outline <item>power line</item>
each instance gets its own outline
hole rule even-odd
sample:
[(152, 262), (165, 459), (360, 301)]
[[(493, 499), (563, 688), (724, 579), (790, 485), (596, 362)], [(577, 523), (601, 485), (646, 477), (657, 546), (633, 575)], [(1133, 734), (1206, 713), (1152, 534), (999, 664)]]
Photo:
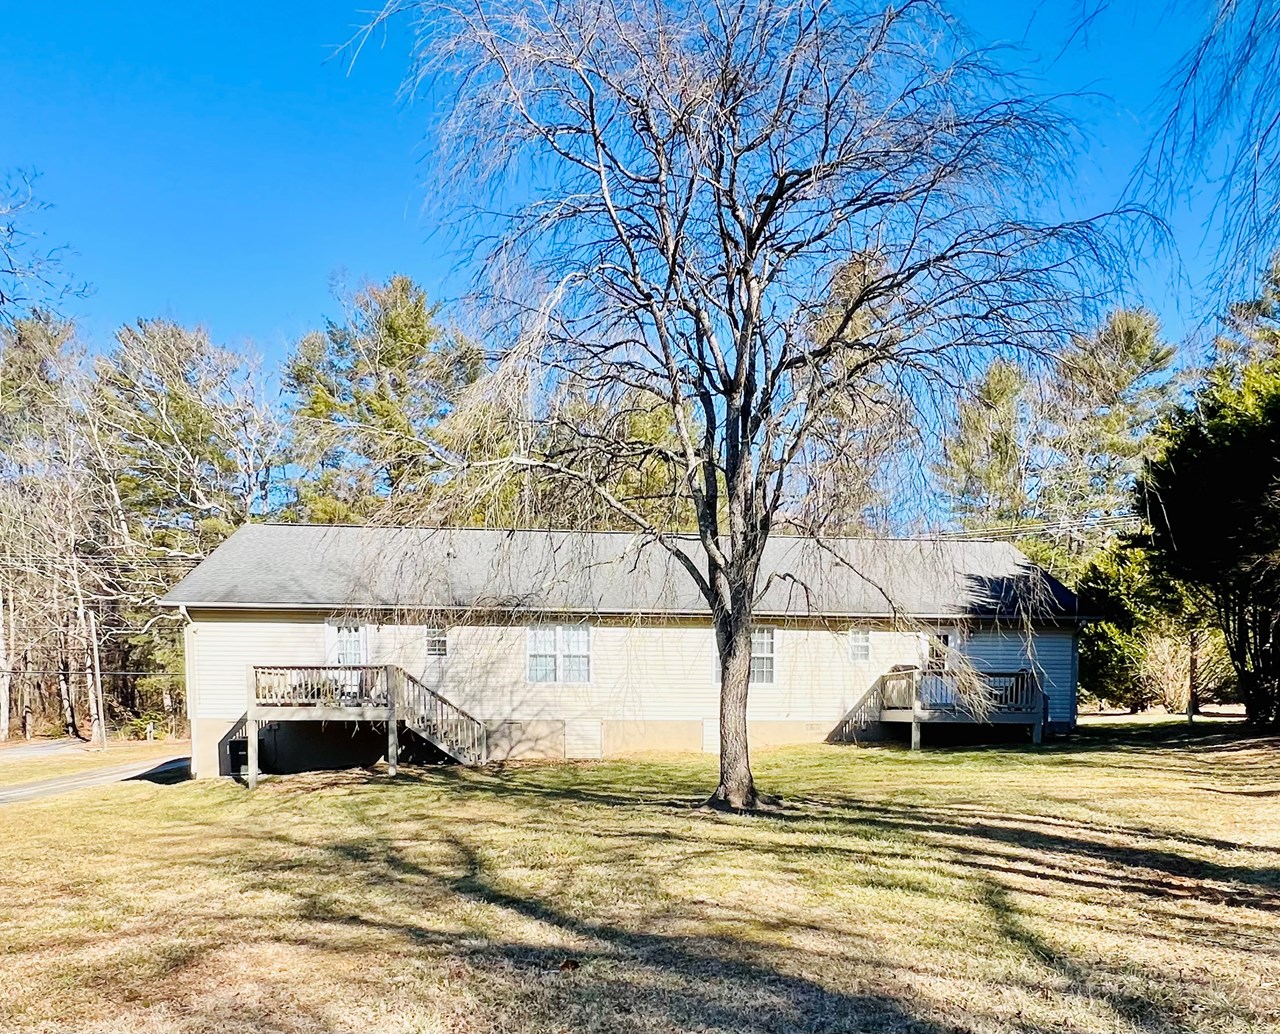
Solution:
[[(18, 676), (25, 675), (94, 675), (93, 669), (18, 669), (0, 669), (0, 675)], [(114, 676), (168, 677), (185, 679), (185, 672), (103, 670), (100, 674), (104, 676)]]

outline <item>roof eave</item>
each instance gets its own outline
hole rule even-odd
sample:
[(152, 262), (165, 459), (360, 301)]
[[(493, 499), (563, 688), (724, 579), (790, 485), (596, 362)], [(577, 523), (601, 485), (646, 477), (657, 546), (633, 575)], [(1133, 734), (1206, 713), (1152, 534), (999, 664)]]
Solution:
[[(455, 604), (378, 604), (275, 602), (183, 601), (162, 599), (159, 605), (170, 609), (252, 611), (452, 611), (552, 613), (617, 617), (624, 616), (709, 617), (707, 609), (621, 609), (519, 606), (467, 606)], [(1015, 612), (993, 612), (973, 614), (950, 612), (919, 612), (901, 613), (858, 611), (787, 612), (786, 611), (756, 611), (756, 617), (772, 620), (804, 618), (829, 619), (891, 619), (902, 616), (921, 621), (1030, 621), (1038, 623), (1073, 624), (1099, 620), (1090, 615), (1054, 614), (1027, 615)]]

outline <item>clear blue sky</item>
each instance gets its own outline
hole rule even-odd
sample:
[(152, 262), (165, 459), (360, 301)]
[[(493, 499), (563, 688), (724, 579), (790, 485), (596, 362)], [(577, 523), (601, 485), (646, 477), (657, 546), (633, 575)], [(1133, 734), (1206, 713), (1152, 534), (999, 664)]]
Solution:
[[(421, 128), (426, 114), (398, 103), (397, 90), (408, 57), (404, 38), (366, 49), (351, 71), (334, 52), (366, 17), (358, 0), (196, 4), (136, 0), (129, 4), (65, 0), (8, 4), (0, 49), (0, 169), (36, 169), (40, 196), (55, 206), (40, 219), (49, 240), (71, 245), (70, 271), (93, 286), (91, 296), (68, 303), (90, 338), (102, 345), (116, 325), (145, 315), (207, 325), (219, 341), (278, 356), (297, 336), (333, 312), (334, 277), (354, 283), (403, 271), (420, 279), (437, 299), (455, 296), (465, 282), (450, 244), (423, 216)], [(1026, 40), (1029, 68), (1053, 91), (1093, 90), (1101, 95), (1070, 102), (1094, 139), (1076, 184), (1083, 206), (1113, 206), (1152, 127), (1152, 106), (1173, 59), (1190, 40), (1195, 27), (1164, 16), (1162, 3), (1110, 4), (1066, 53), (1060, 53), (1068, 18), (1082, 7), (1080, 0), (1042, 0), (1036, 5), (979, 0), (964, 11), (986, 38)], [(1176, 335), (1199, 312), (1169, 266), (1159, 261), (1140, 270), (1142, 292)], [(1188, 210), (1174, 225), (1190, 274), (1203, 273), (1201, 215)]]

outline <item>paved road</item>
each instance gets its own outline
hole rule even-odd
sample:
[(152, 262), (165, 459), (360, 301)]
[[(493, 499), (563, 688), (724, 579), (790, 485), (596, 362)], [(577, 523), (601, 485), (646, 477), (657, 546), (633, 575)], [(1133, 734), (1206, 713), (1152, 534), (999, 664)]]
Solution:
[(52, 739), (17, 743), (0, 747), (0, 763), (30, 759), (65, 752), (88, 749), (89, 744), (73, 738)]
[(158, 782), (172, 782), (186, 778), (189, 771), (189, 756), (176, 756), (156, 758), (23, 784), (0, 789), (0, 805), (47, 798), (66, 792), (140, 778), (153, 779)]

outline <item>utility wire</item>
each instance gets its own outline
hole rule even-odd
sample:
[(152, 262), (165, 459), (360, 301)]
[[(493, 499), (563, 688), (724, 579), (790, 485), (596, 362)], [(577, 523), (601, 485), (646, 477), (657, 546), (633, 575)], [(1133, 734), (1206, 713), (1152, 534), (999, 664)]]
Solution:
[[(16, 668), (14, 669), (0, 669), (0, 675), (20, 676), (25, 675), (94, 675), (93, 669), (28, 669)], [(125, 676), (161, 676), (185, 679), (185, 673), (179, 672), (153, 671), (113, 671), (104, 669), (100, 674), (104, 676), (114, 675)]]

